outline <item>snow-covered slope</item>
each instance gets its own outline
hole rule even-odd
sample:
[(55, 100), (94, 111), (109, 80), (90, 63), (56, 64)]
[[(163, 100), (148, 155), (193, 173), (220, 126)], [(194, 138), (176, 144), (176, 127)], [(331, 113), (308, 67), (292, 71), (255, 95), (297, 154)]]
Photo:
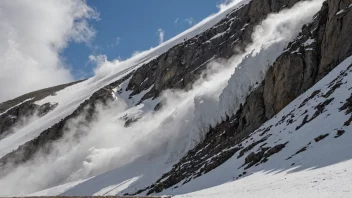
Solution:
[(233, 198), (237, 197), (250, 198), (254, 197), (273, 198), (279, 198), (283, 197), (292, 198), (304, 198), (309, 197), (330, 198), (332, 197), (347, 198), (351, 197), (352, 192), (351, 185), (351, 176), (352, 164), (351, 160), (350, 160), (322, 168), (316, 169), (309, 169), (298, 172), (292, 172), (294, 169), (266, 171), (257, 172), (240, 180), (233, 181), (211, 188), (183, 195), (175, 196), (175, 198)]
[[(192, 193), (175, 197), (348, 197), (352, 195), (351, 177), (352, 157), (351, 149), (352, 133), (351, 123), (352, 119), (352, 55), (334, 69), (331, 73), (286, 107), (278, 114), (240, 143), (244, 148), (248, 148), (243, 156), (238, 153), (216, 169), (188, 183), (162, 193), (173, 194)], [(198, 192), (193, 192), (201, 189), (205, 189)]]
[[(0, 195), (28, 194), (37, 195), (88, 195), (161, 194), (180, 195), (220, 185), (219, 187), (183, 196), (200, 196), (210, 192), (221, 197), (222, 192), (234, 193), (229, 186), (246, 185), (240, 182), (251, 182), (264, 172), (280, 170), (286, 171), (277, 177), (293, 172), (292, 179), (302, 177), (307, 172), (302, 169), (334, 165), (350, 158), (350, 154), (342, 151), (349, 149), (349, 126), (343, 126), (350, 116), (350, 103), (351, 81), (350, 66), (352, 58), (348, 58), (312, 88), (304, 92), (318, 81), (317, 76), (335, 66), (351, 54), (350, 41), (346, 39), (350, 31), (349, 5), (337, 4), (330, 0), (328, 5), (321, 0), (300, 2), (288, 0), (272, 3), (260, 0), (236, 1), (216, 15), (212, 16), (191, 29), (154, 49), (141, 53), (123, 62), (106, 62), (98, 69), (95, 77), (67, 87), (50, 96), (36, 100), (31, 98), (0, 115), (6, 117), (9, 112), (34, 100), (31, 109), (51, 104), (53, 108), (42, 115), (35, 114), (28, 122), (0, 140), (0, 164), (3, 168), (0, 172), (0, 185), (3, 189)], [(234, 46), (237, 50), (229, 60), (212, 60), (218, 57), (229, 58)], [(335, 49), (336, 43), (341, 44), (340, 38), (346, 40), (342, 49)], [(335, 24), (341, 24), (337, 32), (331, 32)], [(305, 93), (283, 109), (281, 109), (301, 93)], [(186, 37), (191, 39), (182, 43)], [(325, 39), (329, 34), (332, 39)], [(198, 75), (192, 72), (199, 70)], [(310, 176), (321, 172), (317, 171)]]

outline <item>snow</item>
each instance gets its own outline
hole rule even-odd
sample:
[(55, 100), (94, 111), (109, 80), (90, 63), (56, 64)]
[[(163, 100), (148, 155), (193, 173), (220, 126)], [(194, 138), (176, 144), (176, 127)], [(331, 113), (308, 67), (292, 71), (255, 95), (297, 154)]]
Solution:
[(73, 187), (78, 185), (83, 182), (89, 180), (90, 178), (87, 179), (73, 182), (71, 182), (64, 184), (51, 188), (41, 191), (28, 195), (29, 196), (36, 196), (34, 197), (40, 196), (44, 196), (57, 195), (63, 193)]
[(242, 27), (241, 31), (244, 31), (249, 24), (248, 23), (246, 24)]
[(92, 195), (112, 195), (128, 193), (133, 193), (137, 190), (145, 187), (144, 185), (147, 183), (151, 183), (158, 179), (161, 174), (170, 170), (172, 165), (170, 164), (165, 164), (163, 158), (154, 158), (148, 159), (143, 157), (138, 159), (134, 163), (106, 173), (88, 180), (84, 182), (79, 184), (73, 188), (62, 194), (63, 196)]
[(221, 37), (227, 33), (227, 31), (226, 31), (219, 33), (212, 37), (208, 42), (210, 42), (210, 41), (215, 39)]
[(298, 53), (296, 54), (301, 54), (299, 52), (299, 48), (295, 49), (297, 50), (290, 52), (293, 54)]
[(304, 44), (303, 42), (303, 46), (310, 46), (313, 42), (314, 44), (315, 40), (310, 38), (311, 39), (308, 39)]
[(135, 105), (140, 102), (140, 101), (144, 95), (150, 91), (154, 86), (155, 85), (153, 85), (148, 88), (149, 89), (144, 90), (138, 94), (133, 96), (132, 97), (133, 101), (132, 102), (133, 105)]
[(290, 173), (290, 171), (294, 171), (294, 168), (283, 171), (279, 170), (273, 171), (260, 171), (255, 173), (240, 180), (233, 181), (211, 188), (183, 195), (174, 196), (174, 198), (233, 198), (241, 197), (246, 198), (256, 197), (267, 198), (279, 198), (283, 197), (292, 198), (312, 198), (316, 197), (323, 198), (337, 197), (342, 198), (348, 198), (352, 196), (351, 177), (348, 175), (352, 175), (352, 159), (344, 162), (323, 168), (306, 170), (298, 172)]
[(345, 10), (343, 9), (341, 10), (340, 10), (335, 14), (338, 15), (339, 15), (345, 12)]
[(337, 15), (339, 15), (345, 12), (349, 11), (349, 10), (352, 6), (352, 4), (349, 5), (349, 6), (344, 9), (339, 10), (336, 14)]
[(98, 192), (93, 195), (93, 196), (106, 195), (113, 195), (117, 194), (122, 191), (129, 187), (132, 184), (137, 181), (140, 177), (134, 177), (130, 179), (128, 179), (126, 180), (121, 183), (116, 185), (112, 185), (105, 188), (104, 188)]

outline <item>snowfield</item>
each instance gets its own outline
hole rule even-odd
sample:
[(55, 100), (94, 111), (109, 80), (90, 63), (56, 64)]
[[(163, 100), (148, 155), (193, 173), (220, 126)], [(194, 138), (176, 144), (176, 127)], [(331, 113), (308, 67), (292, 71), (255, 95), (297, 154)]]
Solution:
[(272, 170), (256, 172), (242, 179), (228, 182), (224, 184), (204, 190), (182, 195), (174, 196), (174, 198), (235, 198), (239, 197), (244, 198), (251, 198), (255, 197), (268, 198), (308, 198), (306, 197), (313, 198), (350, 198), (352, 195), (352, 189), (351, 185), (352, 181), (352, 160), (348, 160), (337, 164), (322, 168), (315, 169), (313, 168), (294, 173), (294, 168), (286, 170)]

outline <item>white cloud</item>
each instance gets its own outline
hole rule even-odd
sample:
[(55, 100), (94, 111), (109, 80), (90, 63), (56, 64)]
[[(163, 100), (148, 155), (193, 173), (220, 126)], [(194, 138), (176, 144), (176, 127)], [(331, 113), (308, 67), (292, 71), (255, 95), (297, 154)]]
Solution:
[(107, 46), (110, 48), (112, 48), (118, 46), (120, 43), (120, 37), (116, 37), (115, 40), (115, 42)]
[(119, 45), (120, 43), (120, 37), (117, 37), (115, 40), (115, 46)]
[(180, 18), (176, 18), (174, 22), (175, 24), (178, 23), (179, 19)]
[(164, 30), (160, 28), (161, 29), (158, 29), (159, 44), (160, 44), (164, 42), (164, 38), (165, 32)]
[(93, 55), (91, 55), (87, 58), (89, 58), (89, 62), (94, 63), (92, 64), (100, 65), (107, 61), (107, 56), (105, 55), (95, 55), (97, 56)]
[[(235, 0), (222, 0), (221, 3), (216, 5), (216, 6), (220, 11), (226, 9), (227, 6)], [(237, 0), (236, 4), (238, 1), (239, 0)]]
[(85, 1), (81, 0), (39, 0), (35, 1), (25, 0), (2, 0), (0, 3), (0, 88), (0, 102), (10, 99), (31, 91), (71, 81), (74, 80), (69, 70), (65, 65), (60, 53), (67, 46), (69, 42), (86, 42), (88, 45), (95, 35), (95, 31), (88, 23), (87, 19), (98, 19), (99, 14), (87, 5)]
[(106, 55), (91, 55), (87, 58), (89, 58), (89, 62), (95, 64), (96, 66), (94, 70), (95, 73), (95, 77), (100, 78), (98, 77), (102, 77), (114, 70), (114, 68), (118, 67), (119, 63), (121, 62), (118, 58), (112, 61), (109, 61)]
[(184, 20), (186, 22), (191, 26), (193, 25), (194, 21), (195, 20), (191, 17)]

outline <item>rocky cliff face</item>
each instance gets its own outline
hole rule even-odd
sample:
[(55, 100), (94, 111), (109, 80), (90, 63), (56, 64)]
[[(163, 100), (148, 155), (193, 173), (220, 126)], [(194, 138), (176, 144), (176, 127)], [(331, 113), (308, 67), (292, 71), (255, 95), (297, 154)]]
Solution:
[[(211, 128), (204, 141), (191, 151), (176, 164), (170, 172), (166, 173), (154, 184), (140, 191), (147, 191), (148, 194), (160, 192), (165, 189), (173, 186), (177, 188), (176, 184), (182, 185), (197, 177), (203, 175), (222, 164), (236, 153), (242, 156), (248, 151), (268, 138), (265, 134), (270, 130), (271, 126), (262, 130), (262, 139), (246, 147), (241, 147), (241, 142), (256, 129), (260, 127), (264, 122), (271, 118), (297, 97), (317, 82), (342, 61), (352, 54), (352, 48), (350, 36), (352, 33), (352, 15), (350, 1), (336, 0), (327, 0), (323, 5), (321, 10), (314, 18), (313, 22), (304, 26), (298, 38), (289, 44), (286, 51), (279, 57), (268, 71), (263, 82), (253, 92), (249, 94), (245, 102), (236, 113), (217, 125), (215, 128)], [(259, 155), (250, 155), (246, 157), (247, 164), (254, 164), (260, 161), (264, 154), (265, 150), (259, 158)], [(282, 144), (265, 153), (272, 155), (280, 151), (286, 145)], [(251, 6), (255, 6), (258, 3), (254, 0)], [(263, 5), (269, 1), (262, 1)], [(341, 49), (337, 46), (343, 46)]]
[(290, 7), (295, 4), (299, 0), (290, 0), (278, 1), (264, 0), (266, 1), (253, 0), (253, 1), (237, 10), (232, 12), (216, 25), (203, 33), (195, 37), (190, 39), (185, 42), (174, 47), (162, 55), (152, 62), (136, 70), (128, 86), (128, 90), (133, 90), (132, 95), (136, 94), (152, 86), (154, 87), (145, 95), (143, 99), (151, 97), (155, 98), (164, 90), (172, 88), (175, 89), (187, 89), (197, 78), (205, 68), (206, 64), (212, 60), (219, 58), (227, 59), (237, 53), (241, 52), (247, 44), (251, 42), (251, 36), (253, 32), (253, 28), (270, 13), (277, 12), (284, 8)]

